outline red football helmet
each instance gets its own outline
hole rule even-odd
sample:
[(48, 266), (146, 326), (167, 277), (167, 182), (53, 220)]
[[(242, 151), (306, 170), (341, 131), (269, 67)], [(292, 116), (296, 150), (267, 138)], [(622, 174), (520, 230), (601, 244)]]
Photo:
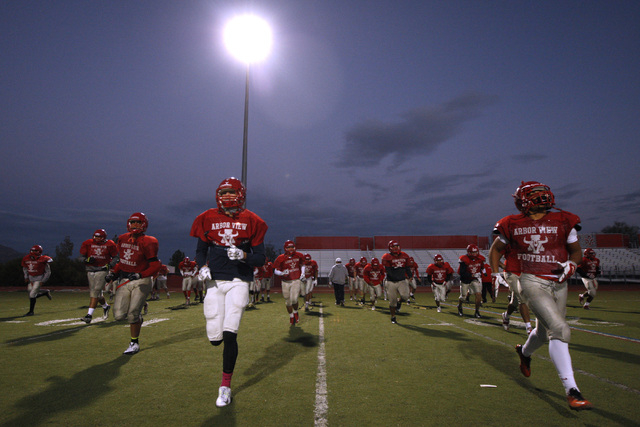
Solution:
[(366, 264), (367, 262), (366, 256), (365, 258), (364, 256), (362, 257), (361, 258), (359, 262), (362, 264)]
[(148, 226), (148, 222), (147, 218), (145, 214), (140, 212), (138, 212), (131, 215), (127, 221), (127, 228), (128, 232), (135, 234), (141, 234), (145, 232)]
[(516, 190), (515, 194), (513, 195), (517, 209), (521, 211), (522, 213), (527, 214), (533, 209), (536, 211), (545, 211), (551, 209), (555, 204), (554, 196), (549, 187), (546, 185), (536, 181), (530, 181), (526, 182), (522, 181), (520, 186)]
[(311, 254), (305, 253), (304, 255), (305, 261), (311, 261), (312, 259), (313, 258), (309, 255)]
[(375, 267), (379, 266), (379, 261), (376, 257), (372, 258), (371, 263), (372, 266)]
[(189, 257), (185, 257), (183, 261), (185, 264), (190, 262), (190, 258)]
[(589, 248), (588, 248), (584, 250), (584, 257), (591, 259), (594, 259), (596, 255), (595, 251), (593, 249)]
[(38, 257), (42, 255), (43, 251), (43, 250), (42, 246), (38, 245), (34, 245), (30, 250), (30, 254), (33, 256)]
[(93, 237), (93, 241), (98, 244), (104, 243), (107, 239), (107, 235), (106, 230), (102, 229), (98, 229), (94, 232)]
[(354, 258), (350, 258), (349, 260), (349, 264), (355, 264), (355, 260)]
[(436, 254), (434, 257), (434, 262), (437, 266), (441, 266), (444, 265), (444, 259), (441, 254)]
[(478, 246), (474, 244), (471, 244), (467, 246), (467, 254), (470, 258), (474, 258), (478, 256), (479, 254), (479, 250)]
[(246, 194), (246, 190), (241, 181), (234, 177), (230, 177), (221, 182), (216, 191), (216, 201), (219, 210), (225, 213), (229, 213), (233, 214), (241, 212), (244, 208)]
[(295, 243), (291, 240), (287, 240), (284, 244), (284, 249), (285, 253), (292, 254), (296, 251)]
[(388, 244), (389, 250), (392, 254), (397, 254), (401, 251), (399, 243), (395, 240), (391, 240)]

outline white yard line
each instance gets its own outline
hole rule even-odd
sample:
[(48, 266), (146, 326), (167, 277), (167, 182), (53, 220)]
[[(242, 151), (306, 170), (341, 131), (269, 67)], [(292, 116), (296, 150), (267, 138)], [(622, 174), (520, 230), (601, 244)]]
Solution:
[(318, 361), (318, 369), (316, 383), (316, 394), (314, 415), (315, 419), (314, 425), (318, 427), (324, 427), (328, 425), (327, 415), (328, 411), (327, 383), (326, 380), (326, 364), (325, 345), (324, 332), (323, 307), (321, 305), (319, 311), (319, 338)]

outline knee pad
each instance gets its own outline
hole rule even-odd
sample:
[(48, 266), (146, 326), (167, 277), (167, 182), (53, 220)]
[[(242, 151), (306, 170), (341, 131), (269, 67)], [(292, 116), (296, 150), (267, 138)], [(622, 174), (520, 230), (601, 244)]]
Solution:
[(219, 340), (215, 341), (210, 341), (210, 342), (212, 345), (217, 347), (218, 346), (223, 342), (222, 340)]

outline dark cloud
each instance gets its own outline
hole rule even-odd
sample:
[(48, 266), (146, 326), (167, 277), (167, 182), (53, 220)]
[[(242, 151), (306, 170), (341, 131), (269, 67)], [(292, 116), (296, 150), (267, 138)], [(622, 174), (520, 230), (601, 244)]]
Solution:
[[(436, 107), (424, 107), (414, 109), (402, 115), (402, 120), (397, 123), (388, 123), (378, 120), (372, 120), (357, 125), (346, 132), (346, 143), (337, 165), (341, 167), (351, 167), (355, 166), (368, 167), (379, 165), (385, 158), (392, 157), (395, 164), (399, 165), (405, 160), (417, 155), (425, 155), (431, 153), (440, 145), (461, 131), (463, 125), (470, 120), (479, 116), (483, 108), (496, 102), (496, 97), (474, 93), (468, 93)], [(359, 159), (356, 164), (351, 160), (355, 158)]]

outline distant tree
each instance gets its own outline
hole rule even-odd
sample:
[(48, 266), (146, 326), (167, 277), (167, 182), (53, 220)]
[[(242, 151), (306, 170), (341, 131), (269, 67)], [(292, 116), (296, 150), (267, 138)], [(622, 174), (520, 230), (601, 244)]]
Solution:
[(637, 247), (639, 242), (638, 241), (638, 235), (640, 231), (640, 227), (636, 226), (630, 226), (624, 222), (620, 222), (616, 221), (613, 225), (605, 227), (600, 231), (603, 233), (614, 233), (621, 234), (629, 236), (630, 245), (633, 247)]
[(4, 263), (0, 264), (0, 286), (18, 286), (25, 285), (22, 267), (21, 264), (22, 258), (16, 258), (18, 259), (11, 260)]
[(56, 251), (55, 249), (56, 254), (55, 259), (57, 260), (68, 259), (72, 256), (74, 244), (71, 241), (70, 236), (65, 236), (64, 240), (60, 245), (56, 246)]
[(171, 258), (168, 265), (175, 267), (177, 273), (179, 266), (179, 264), (185, 257), (186, 256), (184, 252), (180, 250), (176, 250), (171, 257)]
[(276, 250), (273, 244), (267, 243), (269, 244), (265, 244), (265, 252), (268, 259), (272, 262), (273, 262), (281, 252)]

